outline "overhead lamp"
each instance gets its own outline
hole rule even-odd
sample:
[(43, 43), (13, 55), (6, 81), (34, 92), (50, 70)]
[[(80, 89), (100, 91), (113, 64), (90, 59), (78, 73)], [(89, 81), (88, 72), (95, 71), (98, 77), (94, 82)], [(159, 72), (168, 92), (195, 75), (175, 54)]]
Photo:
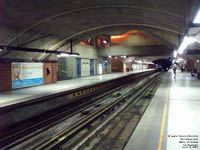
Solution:
[(200, 10), (199, 10), (193, 21), (193, 23), (196, 23), (194, 24), (199, 23), (200, 23)]
[(181, 55), (185, 49), (186, 49), (189, 44), (196, 42), (196, 39), (193, 37), (191, 37), (185, 36), (178, 50), (178, 51)]
[(155, 63), (149, 62), (142, 62), (145, 64), (153, 64)]
[(115, 59), (117, 59), (117, 56), (115, 56)]
[(199, 60), (195, 61), (199, 63), (200, 61)]
[(66, 57), (71, 56), (67, 53), (60, 53), (61, 58), (62, 57)]
[(183, 61), (185, 59), (181, 58), (178, 58), (177, 61)]
[(175, 50), (173, 54), (175, 58), (176, 56), (177, 58), (177, 51)]
[(125, 58), (127, 58), (127, 56), (122, 56)]
[(104, 42), (102, 43), (107, 44), (107, 41), (105, 40), (102, 41)]
[(106, 63), (109, 61), (105, 60), (105, 64)]
[(71, 53), (68, 55), (76, 57), (80, 55), (77, 53)]
[(110, 55), (107, 57), (112, 58), (112, 56)]
[(0, 52), (3, 51), (2, 47), (1, 49), (0, 47)]
[(134, 61), (137, 63), (142, 63), (142, 61)]
[(183, 54), (183, 51), (179, 50), (178, 51), (179, 54)]

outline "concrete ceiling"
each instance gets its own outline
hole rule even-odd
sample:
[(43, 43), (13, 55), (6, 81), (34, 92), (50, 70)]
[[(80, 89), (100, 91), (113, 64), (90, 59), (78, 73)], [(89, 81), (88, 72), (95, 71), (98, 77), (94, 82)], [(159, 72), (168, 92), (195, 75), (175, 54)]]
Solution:
[[(189, 26), (189, 23), (193, 14), (199, 5), (198, 0), (151, 0), (106, 0), (102, 1), (88, 0), (13, 0), (0, 0), (0, 11), (1, 9), (0, 18), (0, 45), (21, 46), (35, 48), (55, 49), (58, 50), (69, 43), (69, 40), (73, 39), (77, 39), (77, 42), (81, 41), (89, 37), (93, 37), (104, 33), (111, 34), (123, 33), (129, 30), (137, 29), (157, 40), (170, 48), (176, 47), (178, 43), (178, 39), (180, 35), (183, 35)], [(0, 57), (6, 57), (7, 52), (1, 52)], [(169, 36), (170, 36), (177, 40), (170, 40)], [(21, 52), (19, 57), (23, 57)]]

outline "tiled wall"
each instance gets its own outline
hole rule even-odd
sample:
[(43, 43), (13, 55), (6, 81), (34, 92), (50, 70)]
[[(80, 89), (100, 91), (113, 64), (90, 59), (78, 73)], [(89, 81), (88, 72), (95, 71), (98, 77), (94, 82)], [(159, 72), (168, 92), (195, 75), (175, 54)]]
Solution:
[[(12, 78), (11, 73), (12, 75), (11, 68), (11, 62), (0, 62), (0, 92), (3, 91), (7, 91), (12, 89)], [(44, 72), (43, 70), (44, 74), (44, 84), (56, 83), (57, 81), (57, 64), (54, 62), (50, 63), (46, 63), (46, 61), (43, 66)], [(50, 69), (50, 74), (47, 75), (47, 65)]]
[[(51, 63), (45, 62), (43, 66), (44, 72), (43, 70), (44, 74), (44, 84), (48, 84), (57, 82), (57, 76), (56, 63)], [(50, 70), (50, 74), (47, 74), (47, 66)]]
[(123, 63), (121, 59), (117, 58), (118, 59), (113, 58), (111, 61), (112, 72), (123, 72)]
[(12, 84), (11, 69), (11, 63), (7, 62), (0, 62), (0, 91), (4, 91), (9, 90), (12, 88)]

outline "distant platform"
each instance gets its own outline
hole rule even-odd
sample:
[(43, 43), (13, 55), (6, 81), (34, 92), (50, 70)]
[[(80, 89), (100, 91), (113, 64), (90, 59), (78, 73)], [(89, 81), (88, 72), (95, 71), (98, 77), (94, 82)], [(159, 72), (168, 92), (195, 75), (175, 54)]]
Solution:
[(124, 149), (125, 150), (182, 150), (186, 149), (199, 150), (200, 148), (200, 121), (199, 117), (200, 111), (200, 80), (198, 80), (189, 73), (185, 73), (177, 72), (176, 79), (171, 71), (170, 71), (165, 75), (161, 85), (160, 86), (143, 116), (129, 140)]
[(107, 81), (115, 79), (126, 76), (128, 75), (152, 70), (153, 69), (149, 69), (147, 70), (135, 71), (123, 73), (116, 73), (106, 74), (94, 76), (80, 78), (62, 81), (58, 81), (57, 83), (53, 84), (43, 85), (32, 87), (25, 88), (21, 89), (17, 89), (5, 92), (0, 92), (0, 108), (6, 107), (12, 105), (25, 102), (30, 100), (55, 94), (82, 87), (90, 85)]

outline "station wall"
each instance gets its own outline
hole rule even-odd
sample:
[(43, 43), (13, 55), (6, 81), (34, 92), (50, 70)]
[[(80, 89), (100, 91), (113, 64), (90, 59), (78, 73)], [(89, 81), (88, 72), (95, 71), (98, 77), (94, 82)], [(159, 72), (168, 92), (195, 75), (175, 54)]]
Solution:
[(74, 57), (60, 57), (58, 60), (58, 80), (64, 80), (77, 78), (77, 59)]
[(7, 62), (0, 62), (0, 91), (6, 91), (12, 89), (12, 85), (11, 70), (11, 63)]
[(132, 67), (133, 71), (136, 71), (148, 69), (147, 67), (149, 66), (146, 64), (141, 64), (135, 63), (131, 65), (133, 66)]
[(99, 57), (97, 61), (97, 74), (105, 74), (113, 72), (111, 70), (111, 60), (107, 58)]
[[(58, 80), (64, 80), (77, 78), (82, 77), (84, 77), (97, 74), (97, 66), (96, 59), (98, 58), (97, 54), (97, 50), (94, 46), (84, 45), (78, 44), (73, 47), (73, 52), (79, 53), (79, 56), (77, 57), (62, 57), (58, 58)], [(67, 51), (69, 51), (68, 49)]]
[(22, 88), (27, 87), (44, 84), (56, 83), (57, 81), (57, 71), (56, 62), (46, 62), (42, 63), (26, 62), (0, 62), (0, 92), (2, 91), (6, 91), (8, 90)]
[(58, 61), (58, 80), (65, 80), (78, 78), (83, 77), (95, 75), (97, 74), (97, 71), (96, 60), (94, 59), (78, 58), (74, 57), (60, 57)]
[[(44, 84), (56, 83), (57, 81), (57, 71), (56, 67), (57, 69), (57, 64), (56, 63), (52, 63), (46, 62), (48, 63), (43, 63), (43, 70)], [(48, 68), (50, 72), (48, 74)]]
[(113, 58), (112, 60), (111, 58), (111, 64), (112, 72), (123, 72), (124, 71), (123, 67), (124, 68), (122, 59), (118, 58), (117, 59)]

